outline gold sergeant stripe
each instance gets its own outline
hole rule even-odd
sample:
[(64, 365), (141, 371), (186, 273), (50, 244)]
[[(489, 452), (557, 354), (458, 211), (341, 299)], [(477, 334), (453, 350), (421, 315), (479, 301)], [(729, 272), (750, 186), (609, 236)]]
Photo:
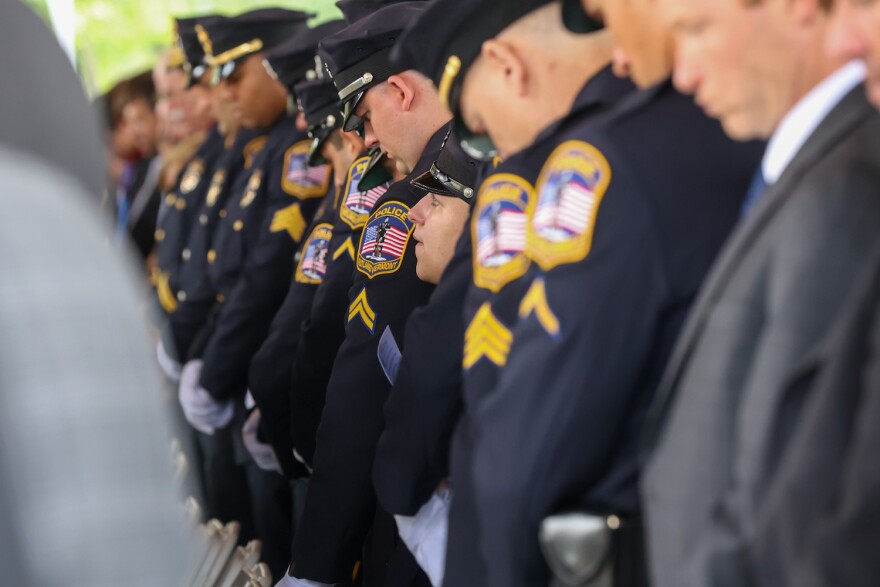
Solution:
[(206, 62), (211, 66), (218, 66), (235, 60), (243, 56), (258, 52), (263, 48), (263, 44), (262, 40), (257, 38), (228, 50), (218, 55), (208, 58), (206, 55)]

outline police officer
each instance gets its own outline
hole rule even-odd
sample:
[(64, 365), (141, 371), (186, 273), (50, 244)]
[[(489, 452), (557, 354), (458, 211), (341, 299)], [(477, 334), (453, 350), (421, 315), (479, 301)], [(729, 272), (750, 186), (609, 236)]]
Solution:
[[(326, 584), (349, 580), (371, 526), (373, 532), (364, 562), (363, 584), (407, 584), (425, 580), (406, 551), (400, 550), (401, 565), (388, 562), (395, 545), (395, 532), (387, 515), (372, 523), (377, 513), (370, 478), (373, 454), (383, 422), (382, 409), (389, 387), (389, 362), (403, 345), (403, 326), (411, 311), (426, 301), (432, 287), (419, 280), (415, 272), (410, 211), (422, 196), (406, 180), (393, 184), (374, 207), (355, 250), (356, 273), (346, 314), (346, 337), (336, 357), (326, 395), (304, 514), (295, 540), (293, 562), (285, 584), (300, 584), (301, 579)], [(433, 162), (448, 127), (449, 115), (428, 79), (415, 72), (394, 66), (387, 57), (402, 27), (422, 9), (423, 4), (400, 4), (385, 7), (322, 42), (329, 68), (343, 104), (343, 128), (353, 129), (363, 124), (367, 145), (379, 144), (401, 171), (422, 173)]]
[[(181, 263), (181, 255), (186, 245), (189, 230), (196, 220), (194, 214), (200, 207), (208, 191), (211, 181), (211, 173), (224, 148), (225, 138), (215, 124), (194, 155), (186, 164), (175, 185), (164, 197), (160, 207), (155, 235), (156, 266), (153, 271), (153, 278), (159, 303), (166, 313), (175, 310), (177, 301), (169, 283)], [(198, 93), (210, 91), (199, 83), (204, 71), (204, 53), (194, 28), (200, 19), (212, 18), (212, 14), (198, 17), (176, 19), (176, 35), (175, 48), (184, 58), (180, 65), (181, 70), (187, 74), (186, 91), (190, 93)]]
[[(302, 468), (295, 465), (290, 438), (289, 384), (292, 364), (298, 343), (301, 325), (310, 310), (315, 291), (322, 282), (330, 259), (327, 249), (336, 215), (336, 197), (347, 170), (360, 150), (360, 144), (355, 145), (355, 153), (347, 149), (339, 131), (341, 124), (337, 96), (331, 80), (302, 81), (288, 90), (296, 97), (299, 109), (305, 120), (311, 141), (307, 163), (314, 167), (330, 165), (333, 174), (334, 189), (328, 190), (293, 262), (297, 268), (284, 302), (272, 321), (267, 338), (252, 360), (248, 378), (250, 391), (262, 415), (252, 415), (251, 421), (261, 417), (261, 427), (275, 449), (274, 453), (286, 475), (291, 478), (304, 473)], [(313, 40), (304, 51), (290, 50), (283, 45), (267, 55), (267, 63), (276, 71), (290, 71), (297, 68), (296, 61), (314, 68), (319, 33), (343, 28), (342, 21), (333, 21), (310, 31)], [(299, 79), (295, 76), (282, 75), (281, 79)], [(306, 34), (295, 40), (302, 45)]]
[[(506, 3), (489, 0), (481, 2), (446, 2), (442, 10), (427, 10), (408, 33), (433, 39), (430, 72), (471, 131), (487, 133), (503, 155), (524, 165), (502, 175), (506, 161), (481, 186), (472, 223), (474, 259), (473, 296), (465, 339), (465, 414), (457, 428), (452, 445), (452, 504), (446, 585), (530, 585), (548, 582), (537, 539), (541, 519), (564, 505), (580, 504), (601, 515), (613, 514), (625, 520), (617, 536), (617, 584), (643, 584), (637, 527), (636, 441), (644, 413), (676, 333), (707, 268), (737, 216), (739, 203), (761, 152), (755, 145), (735, 145), (688, 99), (675, 92), (668, 80), (672, 59), (662, 59), (651, 75), (637, 80), (647, 86), (596, 117), (583, 102), (588, 83), (569, 114), (540, 132), (528, 121), (513, 125), (504, 118), (510, 109), (547, 112), (560, 107), (571, 89), (570, 66), (589, 57), (564, 50), (569, 34), (561, 28), (559, 4), (536, 0), (511, 9)], [(486, 361), (500, 367), (492, 387), (475, 386), (470, 372)], [(460, 546), (475, 535), (479, 561), (471, 565)], [(540, 99), (541, 82), (554, 90), (541, 109), (527, 101)], [(608, 39), (596, 69), (610, 61)], [(516, 309), (511, 321), (507, 317), (499, 308)], [(486, 302), (480, 290), (495, 294)]]
[[(309, 317), (304, 322), (293, 366), (290, 387), (292, 411), (290, 425), (290, 434), (297, 458), (310, 466), (313, 457), (316, 432), (323, 408), (326, 389), (337, 352), (345, 337), (344, 323), (338, 317), (346, 314), (349, 305), (348, 292), (351, 286), (354, 267), (355, 250), (363, 228), (375, 203), (387, 190), (395, 170), (384, 157), (374, 157), (365, 150), (365, 144), (356, 130), (340, 134), (347, 143), (359, 142), (362, 151), (348, 170), (337, 204), (337, 215), (330, 242), (331, 261), (323, 280), (316, 293)], [(349, 7), (340, 3), (346, 21), (350, 24), (369, 13), (362, 8), (367, 2), (358, 1), (351, 13)], [(319, 49), (319, 55), (326, 57), (326, 53)], [(377, 145), (370, 150), (381, 152)], [(337, 113), (334, 118), (341, 120), (341, 114)], [(364, 183), (369, 174), (369, 187)]]
[[(438, 285), (425, 306), (414, 311), (406, 325), (406, 350), (401, 356), (393, 387), (385, 407), (385, 427), (378, 445), (373, 470), (373, 480), (378, 500), (384, 510), (397, 516), (400, 535), (434, 584), (439, 586), (444, 562), (443, 552), (428, 552), (430, 526), (424, 518), (437, 517), (436, 510), (448, 496), (442, 489), (448, 474), (448, 444), (452, 428), (461, 410), (461, 357), (464, 326), (461, 318), (465, 294), (470, 281), (470, 239), (464, 228), (475, 200), (477, 176), (483, 165), (464, 153), (456, 136), (450, 131), (438, 157), (427, 172), (413, 180), (413, 184), (429, 192), (412, 210), (410, 215), (416, 225), (413, 236), (416, 241), (417, 273), (420, 279)], [(453, 254), (458, 261), (452, 265)]]
[(209, 270), (216, 293), (215, 320), (206, 330), (202, 358), (188, 362), (181, 377), (180, 398), (187, 420), (207, 433), (227, 428), (234, 419), (232, 438), (238, 463), (244, 467), (257, 534), (263, 541), (263, 557), (275, 573), (283, 571), (289, 537), (289, 492), (282, 476), (262, 471), (252, 462), (238, 435), (246, 417), (244, 400), (249, 362), (265, 337), (272, 317), (284, 298), (293, 272), (292, 257), (319, 203), (329, 188), (330, 177), (326, 170), (307, 167), (309, 140), (295, 129), (293, 116), (287, 113), (287, 91), (262, 65), (265, 53), (305, 30), (306, 13), (276, 9), (265, 9), (246, 13), (225, 21), (205, 23), (204, 31), (213, 48), (208, 62), (214, 69), (214, 78), (240, 115), (243, 126), (267, 131), (265, 146), (255, 159), (242, 192), (226, 202), (226, 216), (220, 219), (209, 256)]

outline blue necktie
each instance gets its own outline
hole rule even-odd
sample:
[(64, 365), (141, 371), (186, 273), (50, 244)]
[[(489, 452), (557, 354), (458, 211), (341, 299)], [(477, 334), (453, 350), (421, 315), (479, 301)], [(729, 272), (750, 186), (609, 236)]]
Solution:
[(749, 214), (760, 199), (768, 186), (762, 172), (762, 168), (759, 166), (752, 180), (741, 208), (741, 216), (744, 217)]

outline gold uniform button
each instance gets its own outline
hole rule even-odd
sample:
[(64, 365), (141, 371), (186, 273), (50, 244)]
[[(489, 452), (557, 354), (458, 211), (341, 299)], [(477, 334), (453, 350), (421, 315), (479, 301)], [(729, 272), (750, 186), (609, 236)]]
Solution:
[(175, 208), (180, 211), (184, 210), (186, 207), (186, 201), (182, 198), (178, 198), (175, 205)]
[(185, 302), (187, 297), (185, 291), (179, 291), (177, 294), (177, 299), (181, 302)]
[(227, 214), (226, 210), (221, 210), (219, 213), (220, 218), (224, 218), (228, 215)]
[(234, 231), (238, 232), (242, 230), (244, 225), (244, 224), (242, 220), (237, 220), (233, 225), (233, 227)]
[(188, 261), (191, 256), (191, 252), (189, 248), (183, 250), (181, 256), (184, 261)]
[(214, 263), (216, 260), (217, 254), (215, 250), (212, 249), (208, 251), (207, 255), (207, 259), (209, 263)]
[(199, 218), (199, 221), (202, 226), (206, 226), (208, 222), (208, 216), (205, 214), (201, 214)]
[(226, 299), (224, 295), (223, 294), (219, 294), (216, 296), (216, 300), (220, 303), (225, 303)]
[(161, 229), (157, 229), (155, 232), (155, 240), (159, 242), (163, 241), (165, 237), (165, 231)]
[(165, 202), (166, 206), (174, 206), (176, 202), (176, 196), (172, 193), (168, 193), (165, 198)]

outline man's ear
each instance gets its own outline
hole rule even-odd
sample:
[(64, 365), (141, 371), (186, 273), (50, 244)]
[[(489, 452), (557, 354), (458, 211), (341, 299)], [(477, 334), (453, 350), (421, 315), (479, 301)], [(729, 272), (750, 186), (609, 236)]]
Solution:
[(387, 79), (388, 89), (390, 94), (404, 112), (411, 109), (415, 96), (415, 92), (413, 83), (403, 75), (393, 75)]
[(350, 132), (339, 130), (343, 143), (344, 147), (353, 160), (356, 157), (364, 150), (365, 146), (363, 139), (354, 132)]
[(502, 79), (507, 91), (518, 97), (526, 96), (528, 78), (527, 69), (523, 61), (512, 46), (499, 39), (491, 39), (484, 42), (481, 48), (481, 54), (487, 66)]

